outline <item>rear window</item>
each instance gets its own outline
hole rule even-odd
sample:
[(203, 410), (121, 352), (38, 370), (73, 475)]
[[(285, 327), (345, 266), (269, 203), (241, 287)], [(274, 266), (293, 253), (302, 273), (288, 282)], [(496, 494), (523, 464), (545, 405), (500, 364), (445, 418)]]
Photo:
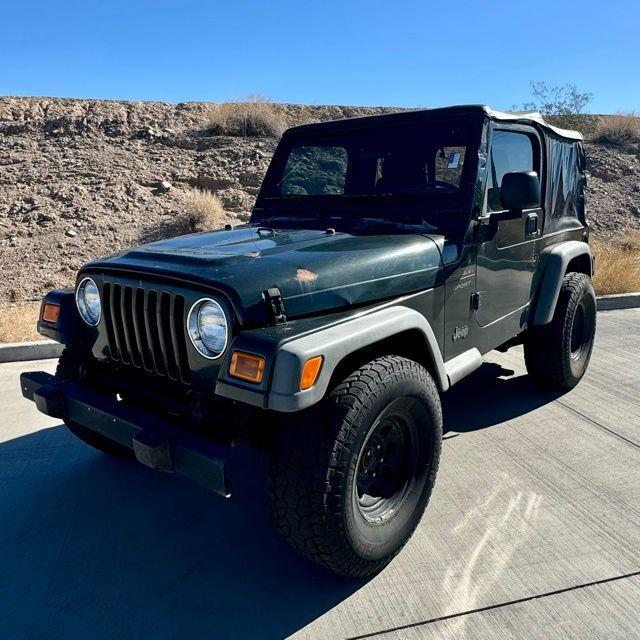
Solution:
[(443, 147), (438, 151), (436, 156), (435, 173), (436, 181), (444, 182), (459, 188), (463, 169), (466, 151), (466, 147), (460, 146), (458, 147)]

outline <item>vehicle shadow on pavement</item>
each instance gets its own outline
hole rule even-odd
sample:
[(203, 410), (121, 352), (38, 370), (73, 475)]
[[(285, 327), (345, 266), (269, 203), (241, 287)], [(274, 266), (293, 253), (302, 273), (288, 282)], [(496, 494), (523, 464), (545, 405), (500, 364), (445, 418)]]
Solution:
[[(266, 465), (264, 457), (244, 449), (230, 465), (234, 496), (229, 501), (177, 476), (150, 471), (136, 462), (119, 460), (97, 452), (75, 439), (63, 425), (32, 433), (0, 444), (0, 638), (119, 638), (261, 638), (283, 638), (298, 631), (361, 588), (364, 583), (340, 578), (296, 555), (277, 535), (270, 522), (264, 489)], [(489, 427), (534, 410), (559, 396), (537, 390), (524, 375), (515, 377), (495, 363), (487, 363), (444, 396), (445, 431), (462, 433)]]
[(149, 470), (134, 462), (115, 459), (96, 452), (78, 441), (61, 425), (0, 444), (0, 637), (5, 638), (190, 638), (282, 638), (299, 630), (359, 589), (363, 583), (339, 578), (296, 555), (276, 534), (269, 520), (264, 489), (265, 460), (250, 452), (233, 472), (235, 496), (228, 501), (178, 477)]
[(514, 371), (503, 367), (498, 363), (485, 362), (479, 369), (458, 383), (448, 392), (443, 395), (444, 431), (463, 433), (484, 429), (528, 413), (552, 402), (562, 396), (564, 392), (549, 391), (538, 388), (532, 383), (527, 375), (514, 376)]

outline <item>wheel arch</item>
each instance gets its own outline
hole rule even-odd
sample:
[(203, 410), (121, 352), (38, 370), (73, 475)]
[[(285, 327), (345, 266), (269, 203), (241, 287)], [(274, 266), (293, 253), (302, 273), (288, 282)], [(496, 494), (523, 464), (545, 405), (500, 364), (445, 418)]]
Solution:
[(570, 272), (582, 273), (591, 277), (593, 274), (591, 252), (584, 252), (572, 258), (569, 262), (565, 271), (565, 275)]
[(419, 328), (413, 328), (396, 333), (369, 345), (362, 347), (347, 355), (336, 365), (329, 383), (329, 388), (364, 364), (374, 359), (387, 355), (394, 355), (403, 357), (417, 362), (426, 368), (436, 381), (438, 377), (438, 370), (436, 360), (425, 335)]
[[(395, 306), (378, 311), (288, 342), (278, 351), (268, 401), (268, 407), (277, 411), (290, 412), (298, 411), (314, 404), (323, 398), (327, 390), (340, 374), (357, 368), (364, 362), (384, 354), (403, 355), (419, 362), (427, 368), (433, 377), (439, 390), (444, 391), (450, 386), (441, 352), (434, 331), (426, 318), (415, 310), (402, 306)], [(298, 384), (305, 361), (317, 355), (322, 355), (324, 359), (318, 380), (310, 389), (300, 391)]]
[(549, 246), (542, 250), (540, 257), (540, 268), (541, 275), (538, 284), (532, 316), (531, 325), (546, 325), (552, 321), (564, 276), (570, 272), (576, 272), (583, 273), (591, 277), (593, 272), (592, 263), (592, 257), (589, 245), (585, 242), (577, 241), (568, 241)]

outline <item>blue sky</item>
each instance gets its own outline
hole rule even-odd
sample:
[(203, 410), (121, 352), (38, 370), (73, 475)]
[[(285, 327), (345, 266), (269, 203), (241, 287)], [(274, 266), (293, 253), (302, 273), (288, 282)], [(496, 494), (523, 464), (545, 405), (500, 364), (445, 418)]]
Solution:
[(580, 89), (594, 94), (590, 112), (640, 111), (640, 3), (633, 0), (526, 2), (483, 0), (392, 2), (388, 0), (344, 1), (273, 0), (266, 2), (233, 1), (219, 2), (111, 0), (76, 2), (1, 2), (0, 94), (179, 101), (236, 99), (257, 93), (277, 101), (363, 105), (432, 106), (460, 103), (487, 103), (497, 108), (508, 108), (529, 99), (529, 80), (544, 80), (551, 84), (576, 83)]

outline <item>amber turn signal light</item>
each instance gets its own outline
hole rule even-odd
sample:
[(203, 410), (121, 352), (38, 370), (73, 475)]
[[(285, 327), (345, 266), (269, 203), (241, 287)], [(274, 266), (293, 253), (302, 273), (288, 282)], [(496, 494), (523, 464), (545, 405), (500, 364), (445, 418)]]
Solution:
[(42, 320), (49, 323), (55, 324), (58, 320), (60, 312), (60, 305), (51, 303), (45, 303), (43, 309), (42, 316)]
[(232, 354), (229, 372), (231, 376), (255, 383), (261, 383), (263, 376), (266, 362), (264, 358), (254, 355), (237, 351)]
[(323, 361), (323, 356), (316, 356), (309, 359), (305, 364), (302, 373), (300, 385), (300, 389), (304, 390), (308, 389), (314, 385), (317, 379), (321, 369)]

